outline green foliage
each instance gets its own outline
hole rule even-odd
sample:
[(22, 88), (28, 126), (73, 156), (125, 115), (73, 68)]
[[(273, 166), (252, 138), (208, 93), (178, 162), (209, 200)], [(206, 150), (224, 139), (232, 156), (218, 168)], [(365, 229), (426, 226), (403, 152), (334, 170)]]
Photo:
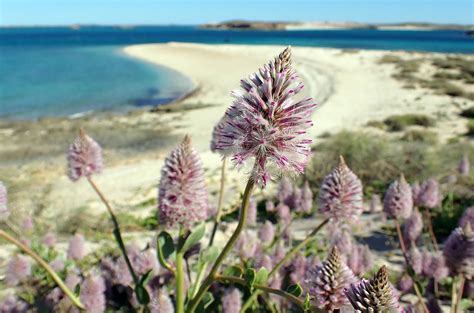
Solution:
[(242, 277), (243, 273), (243, 269), (239, 266), (235, 265), (233, 265), (228, 267), (223, 271), (223, 275), (226, 276), (234, 276), (239, 278)]
[(430, 144), (436, 144), (438, 141), (438, 137), (437, 133), (425, 130), (413, 129), (405, 132), (406, 133), (402, 136), (401, 140), (409, 142), (422, 142)]
[(254, 284), (258, 284), (263, 285), (267, 283), (269, 274), (268, 270), (264, 267), (263, 268), (262, 266), (256, 274)]
[(157, 240), (157, 249), (158, 257), (159, 261), (168, 259), (175, 251), (175, 247), (173, 239), (170, 234), (165, 231), (163, 231), (158, 235)]
[(443, 94), (456, 97), (461, 97), (465, 95), (464, 90), (457, 86), (444, 79), (433, 79), (435, 80), (427, 81), (422, 81), (421, 84), (423, 87), (431, 89), (436, 91), (440, 94)]
[(384, 194), (387, 187), (402, 171), (409, 181), (421, 180), (431, 177), (440, 177), (454, 171), (463, 154), (466, 153), (470, 159), (474, 159), (474, 147), (463, 142), (438, 145), (423, 141), (405, 141), (387, 140), (386, 135), (377, 135), (360, 132), (344, 131), (334, 135), (316, 146), (313, 157), (308, 166), (305, 175), (314, 193), (317, 194), (322, 179), (337, 165), (339, 156), (343, 155), (348, 165), (358, 176), (363, 181), (365, 194), (369, 195), (373, 193)]
[(467, 127), (468, 129), (466, 134), (469, 136), (474, 136), (474, 119), (470, 119), (467, 124)]
[(294, 284), (296, 285), (292, 285), (287, 288), (286, 292), (295, 296), (295, 297), (299, 297), (303, 292), (303, 290), (300, 284)]
[(407, 127), (417, 125), (415, 126), (431, 127), (435, 125), (434, 119), (422, 114), (405, 114), (401, 115), (394, 115), (389, 117), (384, 120), (384, 124), (386, 125), (389, 131), (399, 131), (403, 130)]
[[(437, 237), (442, 238), (446, 238), (452, 231), (456, 227), (459, 220), (463, 213), (466, 208), (472, 206), (474, 203), (474, 194), (463, 194), (453, 190), (443, 199), (441, 207), (439, 209), (435, 209), (431, 211), (432, 220), (433, 228)], [(472, 188), (474, 188), (474, 179), (470, 183)]]
[(201, 240), (204, 236), (206, 227), (204, 222), (194, 228), (194, 229), (186, 239), (181, 249), (183, 253), (187, 251)]

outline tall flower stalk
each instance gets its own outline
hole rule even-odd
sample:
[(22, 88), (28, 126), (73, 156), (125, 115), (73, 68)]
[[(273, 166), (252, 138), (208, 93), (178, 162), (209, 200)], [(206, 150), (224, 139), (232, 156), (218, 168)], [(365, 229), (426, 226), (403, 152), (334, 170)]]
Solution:
[(252, 167), (249, 180), (245, 189), (240, 210), (239, 222), (234, 232), (215, 262), (209, 273), (194, 298), (190, 301), (188, 309), (191, 313), (195, 311), (204, 294), (215, 279), (220, 266), (236, 242), (245, 225), (250, 198), (255, 185), (264, 188), (271, 178), (280, 175), (299, 174), (303, 172), (309, 157), (311, 140), (306, 136), (307, 128), (312, 125), (311, 116), (315, 108), (310, 98), (299, 101), (294, 101), (294, 95), (300, 92), (303, 88), (303, 84), (297, 81), (297, 76), (291, 65), (291, 51), (288, 47), (278, 56), (263, 67), (248, 80), (242, 80), (241, 85), (243, 92), (233, 92), (235, 100), (226, 112), (221, 124), (217, 129), (217, 139), (214, 143), (215, 147), (224, 157), (229, 156), (236, 166), (242, 167), (246, 161), (251, 160)]
[[(101, 172), (103, 168), (102, 150), (99, 144), (85, 133), (85, 131), (81, 128), (78, 137), (70, 147), (67, 155), (68, 167), (68, 177), (74, 182), (78, 181), (81, 177), (85, 177), (92, 188), (96, 193), (105, 206), (108, 212), (113, 225), (113, 233), (122, 254), (126, 262), (129, 271), (133, 279), (138, 298), (142, 300), (142, 295), (138, 293), (139, 279), (134, 270), (126, 251), (119, 224), (112, 207), (109, 202), (93, 180), (92, 176)], [(147, 303), (146, 299), (143, 299)]]

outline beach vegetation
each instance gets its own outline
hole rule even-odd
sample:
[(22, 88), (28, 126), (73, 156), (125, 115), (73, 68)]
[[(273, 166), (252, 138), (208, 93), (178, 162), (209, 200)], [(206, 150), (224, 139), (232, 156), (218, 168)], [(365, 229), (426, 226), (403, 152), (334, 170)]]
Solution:
[[(469, 161), (474, 159), (474, 147), (465, 139), (456, 143), (438, 143), (434, 133), (409, 126), (430, 127), (435, 125), (433, 118), (419, 114), (394, 115), (384, 120), (382, 125), (392, 132), (406, 130), (402, 137), (393, 134), (346, 130), (322, 138), (316, 145), (308, 135), (316, 105), (311, 98), (294, 97), (304, 89), (292, 65), (291, 49), (287, 48), (248, 78), (241, 81), (241, 91), (233, 93), (234, 101), (214, 127), (209, 149), (221, 156), (219, 190), (215, 197), (209, 197), (205, 167), (190, 135), (180, 136), (164, 160), (155, 198), (124, 207), (113, 201), (101, 187), (99, 176), (107, 169), (107, 154), (92, 134), (81, 128), (69, 146), (65, 159), (70, 188), (88, 187), (96, 196), (99, 204), (92, 212), (82, 207), (69, 217), (62, 231), (68, 236), (66, 252), (53, 233), (40, 234), (34, 223), (35, 216), (26, 216), (21, 225), (10, 219), (12, 207), (8, 192), (15, 188), (10, 181), (0, 182), (0, 239), (14, 246), (6, 261), (5, 279), (0, 284), (12, 290), (0, 304), (0, 312), (173, 312), (177, 313), (214, 312), (336, 312), (343, 311), (374, 312), (429, 312), (428, 307), (443, 305), (452, 307), (452, 313), (472, 304), (465, 292), (464, 282), (471, 280), (474, 245), (472, 213), (474, 180)], [(226, 203), (223, 199), (235, 190), (228, 187), (227, 170), (243, 170), (246, 186), (235, 194), (237, 203)], [(386, 253), (375, 243), (373, 235), (392, 247)], [(410, 75), (418, 65), (408, 62), (403, 72)], [(137, 214), (152, 206), (152, 214)], [(297, 228), (302, 222), (306, 224), (304, 232)]]

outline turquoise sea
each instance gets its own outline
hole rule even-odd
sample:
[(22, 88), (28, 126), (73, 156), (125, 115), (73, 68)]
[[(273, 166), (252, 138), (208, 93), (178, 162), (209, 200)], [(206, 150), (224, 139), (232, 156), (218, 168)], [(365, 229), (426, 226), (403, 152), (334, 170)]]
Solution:
[(180, 42), (195, 42), (213, 44), (263, 44), (368, 49), (421, 51), (448, 53), (474, 53), (474, 39), (466, 35), (463, 31), (447, 30), (423, 31), (385, 31), (368, 29), (348, 30), (268, 31), (243, 31), (202, 29), (194, 26), (143, 26), (131, 28), (111, 27), (89, 27), (71, 28), (67, 27), (17, 28), (0, 28), (0, 117), (26, 119), (48, 116), (68, 116), (106, 110), (125, 111), (137, 106), (157, 105), (169, 102), (189, 92), (193, 87), (189, 79), (170, 69), (153, 65), (128, 57), (121, 52), (123, 47), (131, 44), (175, 41)]

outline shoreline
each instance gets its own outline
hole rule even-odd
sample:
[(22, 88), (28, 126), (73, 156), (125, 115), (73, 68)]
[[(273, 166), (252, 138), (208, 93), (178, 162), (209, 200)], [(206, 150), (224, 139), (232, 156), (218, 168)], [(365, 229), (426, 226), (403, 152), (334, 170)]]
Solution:
[[(60, 211), (65, 222), (70, 216), (86, 210), (92, 214), (101, 206), (96, 196), (84, 182), (72, 184), (64, 174), (65, 152), (81, 126), (103, 146), (106, 170), (97, 178), (97, 182), (121, 211), (155, 197), (161, 167), (170, 150), (187, 134), (192, 135), (193, 145), (201, 155), (210, 192), (214, 196), (220, 177), (220, 157), (210, 152), (209, 146), (213, 127), (232, 102), (231, 91), (238, 88), (242, 78), (246, 78), (282, 50), (285, 46), (255, 45), (219, 45), (180, 43), (132, 45), (123, 48), (126, 53), (147, 62), (170, 68), (195, 81), (197, 88), (177, 101), (160, 106), (153, 110), (140, 108), (125, 114), (106, 112), (78, 118), (43, 118), (37, 122), (0, 120), (0, 141), (4, 142), (0, 155), (3, 161), (0, 176), (17, 190), (11, 198), (23, 212), (35, 212), (36, 216), (45, 223), (51, 223)], [(396, 114), (416, 113), (436, 118), (436, 126), (429, 129), (438, 133), (442, 141), (465, 132), (465, 123), (458, 115), (461, 109), (474, 104), (471, 100), (441, 95), (424, 88), (404, 88), (405, 83), (392, 77), (397, 73), (395, 64), (379, 64), (382, 57), (389, 56), (410, 60), (448, 58), (447, 54), (370, 50), (349, 50), (331, 48), (293, 47), (293, 64), (305, 86), (301, 95), (313, 97), (319, 106), (313, 116), (314, 126), (308, 134), (316, 143), (326, 136), (344, 130), (379, 131), (365, 127), (369, 121), (379, 121)], [(246, 176), (246, 171), (229, 171), (228, 179), (229, 191), (227, 197), (238, 196)], [(427, 67), (431, 61), (421, 67), (420, 75), (432, 75), (432, 69)], [(134, 214), (148, 214), (149, 207), (132, 212)], [(459, 55), (471, 61), (472, 56)], [(234, 199), (225, 199), (226, 203)]]

